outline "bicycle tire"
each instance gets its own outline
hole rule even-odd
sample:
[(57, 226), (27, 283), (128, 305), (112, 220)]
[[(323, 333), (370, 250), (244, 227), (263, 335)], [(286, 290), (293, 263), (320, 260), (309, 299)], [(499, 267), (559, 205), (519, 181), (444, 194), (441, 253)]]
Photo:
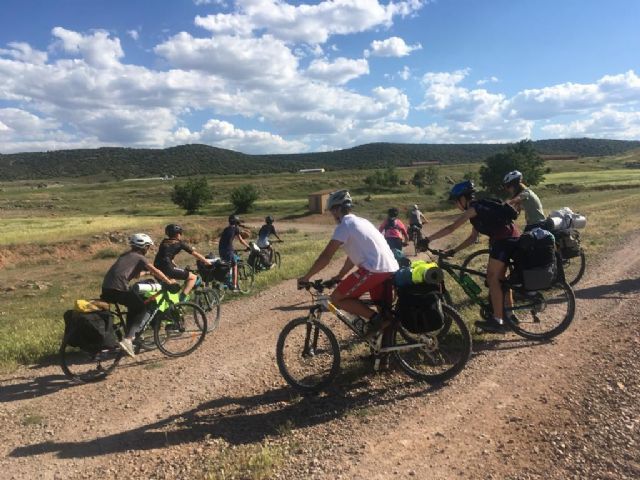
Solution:
[(203, 342), (207, 332), (207, 320), (206, 313), (197, 304), (189, 302), (180, 302), (171, 305), (154, 324), (154, 337), (159, 350), (168, 357), (179, 357), (188, 355), (197, 349)]
[[(583, 277), (586, 269), (586, 256), (583, 250), (581, 248), (579, 256), (569, 259), (563, 259), (562, 262), (565, 273), (565, 279), (571, 287), (575, 286)], [(574, 268), (567, 268), (567, 266), (573, 265), (571, 264), (579, 266), (578, 267), (574, 274)]]
[(418, 256), (419, 252), (418, 245), (418, 233), (414, 231), (412, 234), (412, 240), (414, 247), (414, 256)]
[(207, 332), (211, 332), (216, 329), (219, 325), (221, 313), (221, 301), (218, 293), (215, 288), (206, 287), (204, 288), (200, 288), (195, 291), (195, 303), (202, 308), (207, 316)]
[(246, 294), (250, 293), (252, 287), (254, 282), (255, 276), (255, 272), (253, 268), (249, 265), (245, 263), (240, 263), (237, 268), (237, 281), (238, 289), (240, 293)]
[[(527, 339), (541, 341), (553, 338), (565, 331), (571, 323), (575, 315), (575, 295), (569, 284), (565, 282), (557, 282), (548, 290), (529, 292), (513, 291), (513, 299), (514, 305), (505, 308), (505, 312), (514, 314), (518, 322), (513, 321), (511, 315), (506, 315), (505, 321), (515, 333)], [(547, 312), (543, 320), (540, 314)], [(565, 302), (567, 307), (561, 306)]]
[(281, 265), (281, 256), (279, 252), (274, 252), (274, 263), (276, 266), (276, 268), (280, 269)]
[(103, 352), (99, 352), (95, 354), (91, 354), (80, 349), (67, 344), (66, 339), (63, 339), (59, 351), (60, 365), (65, 375), (69, 378), (78, 383), (89, 383), (99, 381), (105, 379), (116, 367), (124, 355), (123, 351), (119, 348), (110, 349)]
[(462, 371), (470, 358), (472, 349), (472, 339), (469, 329), (456, 310), (450, 305), (442, 304), (443, 312), (450, 320), (450, 326), (446, 333), (442, 331), (423, 334), (414, 334), (407, 331), (399, 325), (394, 330), (392, 337), (392, 347), (398, 347), (404, 344), (421, 343), (427, 343), (423, 347), (406, 350), (397, 350), (393, 352), (393, 356), (403, 371), (410, 377), (432, 384), (439, 384), (451, 379)]
[[(337, 340), (330, 328), (318, 320), (302, 317), (293, 320), (286, 324), (278, 338), (276, 349), (276, 356), (278, 367), (282, 376), (290, 386), (303, 393), (316, 393), (328, 387), (334, 380), (338, 374), (340, 367), (340, 352)], [(321, 332), (323, 335), (322, 348), (317, 348)], [(310, 369), (320, 368), (320, 374), (314, 373), (309, 373)], [(302, 365), (298, 366), (296, 361), (301, 361)], [(314, 342), (313, 348), (308, 342)]]
[[(466, 257), (461, 266), (464, 270), (468, 268), (486, 273), (486, 268), (488, 263), (489, 255), (489, 249), (484, 249), (474, 252)], [(486, 263), (484, 260), (480, 261), (477, 259), (482, 257), (484, 256), (488, 257)], [(476, 268), (468, 266), (472, 264), (477, 264)], [(484, 268), (482, 270), (478, 265), (484, 265)]]

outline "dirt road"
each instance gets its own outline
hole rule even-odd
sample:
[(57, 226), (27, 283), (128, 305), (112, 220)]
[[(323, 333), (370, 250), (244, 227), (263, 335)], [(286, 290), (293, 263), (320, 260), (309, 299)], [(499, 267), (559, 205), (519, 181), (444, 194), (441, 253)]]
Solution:
[(224, 305), (222, 325), (194, 355), (170, 361), (152, 353), (127, 361), (106, 381), (92, 385), (69, 385), (57, 365), (26, 367), (0, 382), (0, 419), (3, 425), (0, 464), (1, 478), (201, 478), (205, 473), (233, 472), (234, 465), (257, 451), (274, 462), (272, 477), (368, 479), (407, 478), (434, 479), (640, 478), (640, 239), (634, 235), (599, 265), (591, 264), (586, 278), (579, 286), (576, 318), (571, 328), (552, 343), (533, 343), (512, 335), (476, 343), (470, 365), (450, 383), (438, 389), (410, 382), (400, 373), (366, 374), (368, 363), (363, 359), (361, 371), (347, 371), (328, 395), (301, 399), (288, 388), (277, 371), (274, 352), (277, 335), (286, 322), (303, 313), (308, 298), (289, 280), (254, 297)]

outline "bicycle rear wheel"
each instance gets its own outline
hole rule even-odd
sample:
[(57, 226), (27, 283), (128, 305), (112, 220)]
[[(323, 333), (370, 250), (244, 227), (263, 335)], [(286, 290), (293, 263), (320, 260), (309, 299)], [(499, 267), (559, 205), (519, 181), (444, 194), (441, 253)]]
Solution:
[(416, 334), (409, 332), (400, 325), (393, 331), (392, 346), (399, 349), (394, 351), (394, 355), (403, 371), (413, 378), (433, 384), (441, 383), (452, 378), (462, 370), (470, 358), (472, 347), (472, 339), (468, 328), (456, 310), (444, 303), (442, 306), (446, 324), (449, 328), (423, 334)]
[(209, 287), (203, 287), (205, 288), (200, 288), (195, 291), (195, 303), (203, 309), (207, 316), (207, 331), (210, 332), (216, 329), (219, 324), (221, 312), (221, 302), (217, 290)]
[(563, 258), (562, 263), (564, 271), (565, 277), (566, 282), (572, 287), (576, 285), (581, 279), (585, 273), (586, 265), (586, 258), (585, 254), (582, 249), (579, 256), (573, 258), (567, 259)]
[(255, 276), (254, 269), (249, 265), (245, 263), (237, 265), (237, 280), (238, 288), (241, 293), (246, 294), (250, 292), (253, 285)]
[(123, 354), (122, 350), (118, 347), (92, 354), (67, 344), (66, 339), (63, 339), (59, 352), (60, 356), (60, 365), (65, 375), (69, 378), (79, 383), (84, 383), (93, 382), (105, 379), (115, 368), (122, 358)]
[(176, 357), (188, 355), (198, 348), (205, 338), (207, 331), (207, 318), (205, 313), (197, 304), (186, 302), (181, 302), (172, 305), (163, 313), (159, 314), (160, 318), (155, 318), (154, 329), (154, 339), (160, 351), (164, 354), (171, 357)]
[(274, 256), (273, 261), (274, 264), (278, 270), (281, 266), (281, 256), (279, 252), (274, 252)]
[(338, 343), (332, 331), (320, 321), (305, 317), (292, 320), (286, 325), (279, 336), (276, 349), (277, 363), (281, 374), (288, 384), (300, 391), (306, 393), (311, 393), (319, 391), (327, 387), (337, 376), (340, 366), (340, 353)]
[[(575, 316), (575, 296), (570, 286), (565, 282), (558, 282), (549, 289), (541, 291), (534, 291), (528, 292), (520, 290), (514, 290), (512, 295), (514, 304), (510, 307), (506, 305), (509, 303), (505, 300), (506, 321), (515, 333), (525, 338), (535, 340), (545, 340), (555, 337), (567, 329)], [(516, 321), (511, 318), (512, 314)]]

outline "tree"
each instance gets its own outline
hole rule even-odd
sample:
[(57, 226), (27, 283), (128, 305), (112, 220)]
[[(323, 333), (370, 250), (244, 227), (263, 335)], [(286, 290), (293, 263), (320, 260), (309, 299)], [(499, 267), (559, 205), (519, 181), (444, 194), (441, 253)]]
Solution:
[(176, 184), (171, 196), (172, 202), (186, 210), (186, 214), (192, 214), (199, 210), (203, 205), (211, 201), (213, 197), (213, 193), (205, 178), (200, 178), (196, 179), (189, 179), (185, 184)]
[(426, 184), (426, 171), (425, 169), (421, 169), (417, 171), (416, 171), (413, 177), (412, 178), (411, 183), (418, 188), (418, 190), (422, 189)]
[(389, 188), (396, 187), (400, 180), (399, 176), (396, 170), (393, 166), (389, 166), (384, 170), (377, 170), (372, 174), (364, 179), (365, 184), (372, 189), (376, 190), (380, 188)]
[(237, 212), (235, 213), (244, 213), (248, 212), (259, 197), (258, 191), (253, 184), (244, 184), (234, 189), (231, 193), (230, 199)]
[(480, 181), (485, 190), (493, 194), (503, 194), (502, 182), (505, 174), (514, 170), (519, 170), (523, 175), (525, 183), (532, 186), (539, 184), (544, 178), (544, 161), (538, 154), (533, 147), (533, 142), (530, 140), (523, 140), (511, 146), (506, 153), (498, 153), (486, 159), (484, 164), (480, 169)]

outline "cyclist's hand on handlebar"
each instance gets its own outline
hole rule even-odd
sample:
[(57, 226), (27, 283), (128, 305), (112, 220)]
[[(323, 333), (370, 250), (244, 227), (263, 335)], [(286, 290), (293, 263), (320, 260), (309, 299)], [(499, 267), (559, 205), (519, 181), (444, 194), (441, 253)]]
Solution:
[(456, 254), (456, 250), (452, 248), (448, 249), (447, 249), (442, 252), (444, 257), (452, 257)]
[(306, 288), (308, 288), (309, 284), (309, 281), (303, 277), (297, 279), (297, 288), (300, 290)]

